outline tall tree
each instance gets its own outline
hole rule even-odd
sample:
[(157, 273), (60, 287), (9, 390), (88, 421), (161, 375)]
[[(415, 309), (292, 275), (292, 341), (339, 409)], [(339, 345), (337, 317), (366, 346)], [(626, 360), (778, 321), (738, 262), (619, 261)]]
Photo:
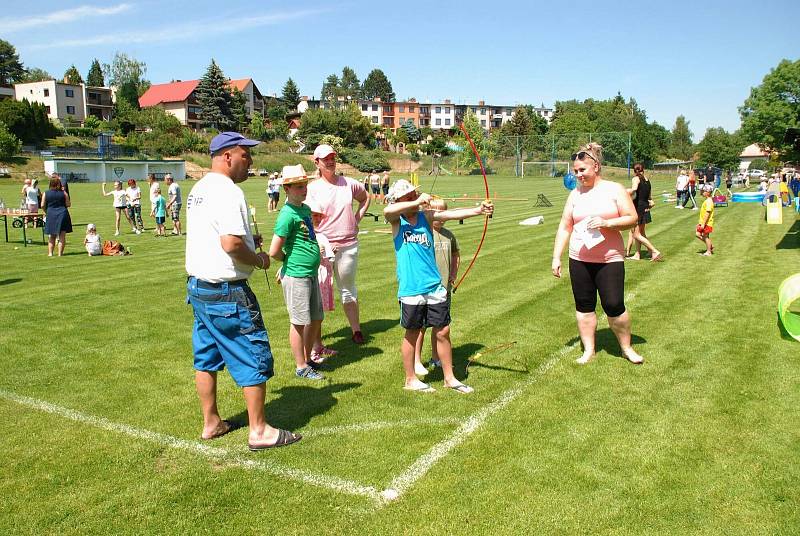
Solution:
[(233, 127), (236, 122), (232, 110), (232, 97), (229, 87), (229, 82), (213, 58), (211, 63), (198, 84), (196, 91), (198, 102), (201, 107), (200, 119), (207, 125), (219, 130), (227, 130)]
[(323, 83), (320, 100), (329, 102), (332, 106), (336, 105), (338, 97), (340, 93), (340, 82), (339, 77), (335, 74), (330, 74)]
[(66, 84), (79, 85), (83, 83), (83, 79), (73, 63), (66, 71), (63, 78)]
[(401, 124), (401, 129), (406, 133), (408, 141), (415, 143), (421, 140), (421, 136), (419, 130), (410, 118)]
[(18, 81), (22, 83), (29, 82), (37, 82), (42, 81), (53, 80), (54, 78), (51, 74), (44, 70), (39, 68), (34, 67), (27, 69), (25, 73)]
[[(476, 147), (482, 159), (487, 159), (492, 156), (489, 148), (485, 142), (485, 133), (476, 115), (469, 109), (463, 118), (463, 126), (469, 135)], [(460, 129), (458, 132), (458, 142), (463, 149), (459, 152), (459, 166), (469, 169), (474, 169), (479, 167), (474, 154), (468, 141)]]
[(361, 88), (361, 84), (355, 72), (352, 68), (345, 66), (342, 70), (342, 74), (339, 83), (340, 94), (346, 98), (349, 97), (353, 100), (356, 100), (360, 98)]
[(689, 127), (689, 123), (683, 115), (679, 115), (676, 120), (671, 132), (669, 148), (669, 155), (684, 161), (689, 160), (692, 156), (694, 150), (692, 140), (693, 135)]
[(783, 160), (796, 161), (800, 159), (800, 144), (797, 137), (800, 126), (800, 60), (792, 61), (784, 59), (765, 76), (760, 86), (752, 88), (750, 95), (739, 109), (742, 120), (742, 133), (746, 142), (754, 142), (779, 152)]
[(708, 128), (703, 138), (697, 145), (698, 161), (699, 165), (706, 165), (710, 164), (719, 167), (723, 169), (732, 170), (737, 168), (739, 163), (739, 155), (742, 149), (743, 141), (738, 133), (729, 133), (720, 127)]
[(234, 87), (231, 94), (231, 110), (234, 120), (234, 128), (236, 131), (240, 131), (244, 130), (248, 123), (247, 110), (247, 99), (244, 93), (237, 88)]
[(282, 92), (282, 99), (288, 108), (295, 111), (300, 101), (300, 93), (298, 88), (292, 78), (289, 78), (283, 87)]
[(104, 64), (102, 71), (107, 76), (109, 85), (120, 88), (127, 83), (133, 84), (136, 90), (139, 97), (150, 87), (150, 82), (145, 79), (147, 68), (146, 64), (131, 57), (124, 53), (116, 52), (111, 64)]
[(371, 99), (378, 97), (385, 102), (395, 102), (395, 95), (391, 83), (383, 71), (379, 69), (374, 69), (369, 73), (362, 86), (362, 98)]
[(25, 71), (14, 46), (10, 43), (4, 40), (0, 39), (0, 86), (6, 86), (18, 81), (25, 76)]
[(90, 67), (87, 77), (86, 82), (88, 86), (97, 87), (104, 87), (105, 85), (104, 76), (98, 59), (94, 59)]

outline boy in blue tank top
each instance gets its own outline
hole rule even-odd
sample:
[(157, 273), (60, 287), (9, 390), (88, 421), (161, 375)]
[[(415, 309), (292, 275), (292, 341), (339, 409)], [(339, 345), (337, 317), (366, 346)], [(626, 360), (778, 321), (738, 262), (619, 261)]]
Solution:
[(443, 285), (436, 263), (431, 225), (433, 221), (459, 220), (481, 215), (493, 214), (493, 205), (488, 201), (483, 201), (478, 207), (438, 211), (429, 209), (430, 195), (417, 192), (415, 187), (402, 178), (393, 184), (387, 197), (389, 204), (384, 210), (385, 219), (391, 224), (397, 263), (398, 297), (401, 308), (401, 325), (406, 331), (400, 347), (405, 375), (405, 390), (431, 392), (434, 388), (416, 378), (414, 366), (414, 350), (416, 341), (422, 329), (429, 327), (435, 339), (443, 373), (445, 386), (464, 395), (474, 390), (454, 377), (452, 367), (452, 350), (450, 338), (450, 305), (447, 290)]

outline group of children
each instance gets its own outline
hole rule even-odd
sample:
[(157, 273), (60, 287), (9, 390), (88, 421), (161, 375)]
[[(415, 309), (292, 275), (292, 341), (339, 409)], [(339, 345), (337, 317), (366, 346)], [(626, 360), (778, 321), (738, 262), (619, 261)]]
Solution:
[[(101, 183), (102, 196), (113, 196), (113, 207), (115, 211), (115, 236), (119, 236), (121, 219), (123, 215), (131, 226), (131, 231), (136, 234), (141, 234), (144, 229), (141, 213), (141, 190), (134, 179), (128, 179), (127, 188), (123, 190), (123, 183), (119, 180), (114, 182), (114, 190), (106, 192), (106, 182)], [(150, 216), (154, 218), (156, 223), (155, 236), (166, 237), (165, 226), (167, 211), (171, 212), (173, 224), (172, 234), (181, 236), (180, 210), (182, 201), (180, 186), (174, 182), (171, 175), (167, 174), (165, 178), (169, 188), (169, 202), (163, 197), (160, 185), (152, 173), (149, 177), (151, 207)]]
[(389, 191), (390, 177), (388, 170), (381, 175), (376, 172), (371, 173), (365, 176), (362, 181), (365, 189), (372, 199), (386, 204)]
[[(393, 240), (397, 261), (398, 297), (401, 307), (401, 324), (406, 330), (401, 347), (405, 377), (404, 389), (420, 392), (432, 392), (433, 388), (416, 377), (429, 373), (421, 361), (425, 330), (431, 327), (432, 363), (442, 367), (445, 386), (459, 393), (470, 393), (473, 389), (455, 378), (452, 366), (452, 350), (449, 335), (451, 291), (460, 263), (458, 244), (454, 236), (443, 227), (445, 221), (492, 214), (493, 206), (487, 201), (474, 208), (447, 210), (446, 203), (427, 194), (420, 194), (407, 180), (398, 180), (387, 190), (384, 216), (392, 226)], [(289, 339), (298, 377), (315, 380), (324, 378), (317, 368), (336, 351), (322, 345), (321, 328), (325, 311), (333, 311), (332, 261), (335, 253), (326, 237), (315, 231), (326, 216), (314, 199), (307, 199), (308, 177), (301, 165), (284, 167), (281, 180), (286, 196), (286, 202), (279, 212), (268, 254), (283, 263), (278, 274), (290, 320)]]

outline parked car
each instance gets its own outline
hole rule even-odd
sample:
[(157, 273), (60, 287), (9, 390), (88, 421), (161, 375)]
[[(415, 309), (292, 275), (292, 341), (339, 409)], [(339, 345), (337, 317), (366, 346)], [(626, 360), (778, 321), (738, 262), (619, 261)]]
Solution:
[(757, 170), (751, 170), (749, 171), (749, 175), (752, 177), (760, 177), (766, 174), (766, 172), (762, 170), (759, 170), (755, 169)]

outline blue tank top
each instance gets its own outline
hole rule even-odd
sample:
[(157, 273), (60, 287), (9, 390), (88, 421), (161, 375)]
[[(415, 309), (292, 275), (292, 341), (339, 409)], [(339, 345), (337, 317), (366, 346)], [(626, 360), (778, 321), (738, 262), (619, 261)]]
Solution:
[(400, 228), (398, 233), (394, 238), (394, 245), (397, 263), (398, 297), (412, 296), (434, 292), (441, 284), (441, 278), (435, 260), (433, 237), (430, 226), (423, 212), (418, 212), (416, 225), (411, 225), (404, 216), (400, 215)]

